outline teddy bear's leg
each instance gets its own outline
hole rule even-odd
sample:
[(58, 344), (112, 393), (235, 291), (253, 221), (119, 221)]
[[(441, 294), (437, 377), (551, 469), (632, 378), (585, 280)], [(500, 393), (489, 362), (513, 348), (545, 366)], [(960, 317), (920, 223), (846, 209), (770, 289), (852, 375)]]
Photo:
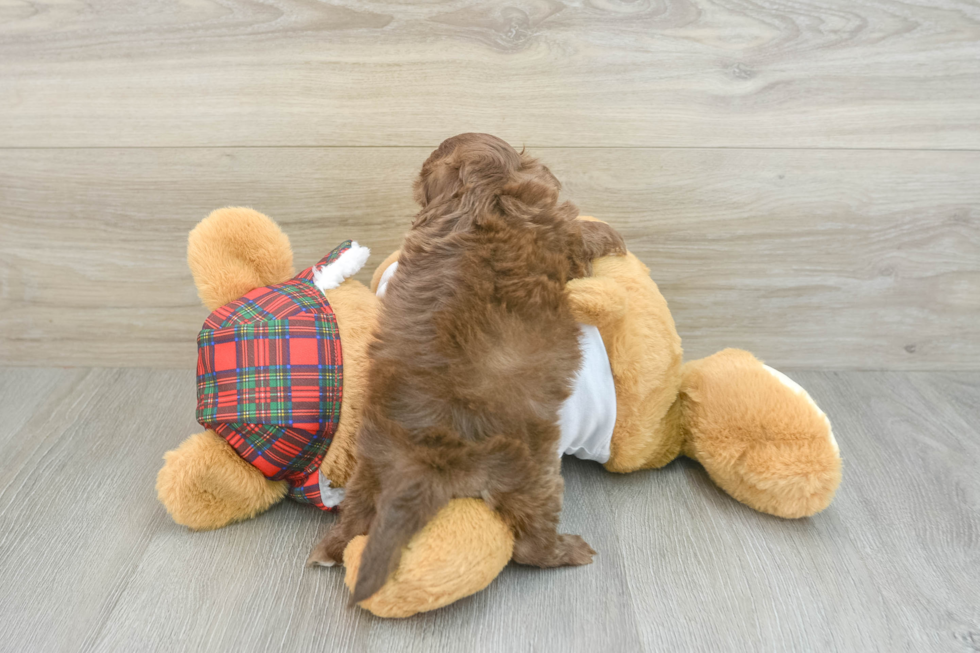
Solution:
[(815, 514), (828, 506), (840, 482), (841, 466), (839, 451), (827, 418), (805, 391), (782, 374), (763, 365), (748, 352), (728, 349), (703, 359), (690, 362), (683, 367), (680, 397), (686, 439), (684, 453), (700, 462), (714, 481), (733, 497), (757, 510), (786, 518), (797, 518)]
[[(381, 617), (405, 617), (439, 608), (482, 590), (492, 582), (507, 564), (513, 552), (514, 539), (510, 530), (500, 517), (480, 499), (454, 499), (413, 538), (403, 552), (398, 568), (377, 593), (357, 605)], [(367, 539), (363, 534), (353, 539), (344, 551), (345, 582), (352, 591), (358, 575), (360, 561)]]
[(165, 464), (158, 474), (156, 485), (159, 499), (176, 522), (195, 530), (210, 530), (253, 517), (266, 510), (284, 497), (288, 488), (286, 481), (270, 481), (257, 469), (239, 456), (225, 440), (211, 430), (190, 437), (176, 449), (165, 453)]

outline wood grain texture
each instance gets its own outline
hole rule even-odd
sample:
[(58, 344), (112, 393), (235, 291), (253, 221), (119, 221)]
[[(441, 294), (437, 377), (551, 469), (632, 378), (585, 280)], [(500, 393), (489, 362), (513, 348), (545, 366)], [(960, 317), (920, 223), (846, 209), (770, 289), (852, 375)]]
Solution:
[(433, 146), (453, 132), (486, 131), (535, 146), (706, 146), (743, 147), (980, 148), (980, 6), (967, 0), (828, 0), (820, 2), (697, 0), (516, 0), (508, 3), (315, 0), (156, 2), (8, 0), (0, 4), (0, 147), (312, 145)]
[(153, 482), (163, 452), (197, 429), (193, 422), (194, 380), (191, 371), (0, 369), (0, 415), (0, 443), (8, 453), (0, 461), (0, 639), (5, 650), (84, 651), (528, 651), (975, 651), (980, 638), (980, 477), (980, 374), (943, 372), (801, 372), (794, 375), (830, 416), (845, 461), (843, 483), (831, 508), (810, 519), (787, 521), (753, 512), (717, 490), (697, 464), (681, 460), (662, 470), (615, 476), (582, 461), (567, 460), (563, 529), (583, 534), (600, 554), (585, 568), (548, 571), (511, 566), (485, 591), (439, 611), (400, 621), (383, 621), (346, 605), (341, 571), (303, 568), (306, 552), (334, 517), (288, 502), (254, 520), (214, 532), (192, 533), (171, 523), (154, 497)]
[[(980, 153), (792, 150), (558, 149), (534, 149), (554, 170), (582, 212), (602, 217), (621, 230), (632, 250), (648, 264), (670, 305), (689, 356), (700, 357), (728, 346), (745, 347), (776, 366), (802, 368), (979, 369), (980, 361), (980, 183)], [(374, 265), (397, 246), (415, 210), (410, 195), (411, 180), (429, 150), (421, 148), (182, 148), (160, 149), (0, 150), (0, 361), (9, 364), (192, 367), (195, 359), (195, 337), (207, 312), (199, 305), (185, 261), (185, 233), (212, 209), (229, 204), (250, 205), (277, 219), (291, 236), (298, 266), (310, 265), (342, 239), (355, 238), (376, 252), (359, 278), (367, 280)]]

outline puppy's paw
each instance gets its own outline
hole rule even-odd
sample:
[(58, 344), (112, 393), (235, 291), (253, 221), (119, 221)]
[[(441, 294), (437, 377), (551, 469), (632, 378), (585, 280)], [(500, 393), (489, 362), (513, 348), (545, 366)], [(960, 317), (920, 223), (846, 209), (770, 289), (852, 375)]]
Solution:
[(603, 222), (583, 222), (579, 224), (585, 254), (589, 260), (605, 256), (625, 255), (627, 250), (622, 236), (611, 226)]
[(343, 564), (343, 553), (344, 547), (329, 535), (313, 548), (309, 555), (305, 565), (308, 567), (321, 566), (330, 567)]
[(557, 547), (561, 566), (579, 566), (591, 563), (596, 552), (583, 538), (577, 535), (567, 534), (560, 534)]

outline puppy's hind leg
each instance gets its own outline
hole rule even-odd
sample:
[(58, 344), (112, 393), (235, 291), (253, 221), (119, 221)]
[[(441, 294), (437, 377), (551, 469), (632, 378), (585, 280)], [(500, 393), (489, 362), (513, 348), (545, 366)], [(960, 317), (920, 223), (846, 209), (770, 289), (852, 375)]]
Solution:
[(376, 500), (379, 487), (373, 469), (367, 464), (361, 463), (355, 470), (348, 485), (346, 495), (339, 507), (340, 517), (324, 538), (312, 550), (307, 560), (307, 566), (332, 566), (343, 563), (343, 553), (349, 543), (354, 537), (368, 533), (376, 512)]
[(511, 526), (515, 533), (513, 561), (521, 564), (542, 567), (576, 566), (590, 564), (596, 552), (578, 535), (557, 533), (557, 528), (562, 504), (563, 482), (557, 468), (531, 481), (518, 491), (496, 497), (497, 510)]

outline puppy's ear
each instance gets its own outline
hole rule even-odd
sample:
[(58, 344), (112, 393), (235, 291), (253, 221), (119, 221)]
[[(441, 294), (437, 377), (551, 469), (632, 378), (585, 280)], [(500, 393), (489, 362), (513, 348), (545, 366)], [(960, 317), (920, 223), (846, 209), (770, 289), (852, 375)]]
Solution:
[(580, 234), (583, 255), (588, 260), (611, 255), (625, 255), (627, 251), (623, 238), (615, 229), (606, 223), (598, 221), (576, 221), (573, 226), (578, 229)]
[(561, 184), (548, 168), (529, 156), (522, 153), (520, 170), (510, 176), (510, 180), (502, 186), (499, 192), (503, 204), (508, 205), (514, 200), (524, 205), (538, 209), (554, 206), (558, 200)]
[(462, 185), (459, 168), (453, 162), (445, 160), (439, 160), (424, 166), (414, 186), (414, 197), (418, 204), (424, 209), (431, 203), (441, 198), (450, 198), (461, 190)]
[(501, 198), (508, 197), (526, 205), (541, 208), (553, 205), (557, 202), (559, 191), (558, 187), (539, 177), (522, 174), (517, 174), (499, 190)]

